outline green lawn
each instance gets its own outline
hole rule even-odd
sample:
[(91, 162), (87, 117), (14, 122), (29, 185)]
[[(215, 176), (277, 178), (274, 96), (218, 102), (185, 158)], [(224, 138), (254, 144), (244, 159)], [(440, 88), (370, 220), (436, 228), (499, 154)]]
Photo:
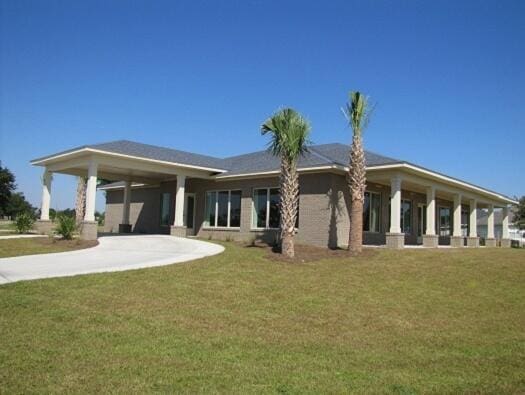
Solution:
[(9, 239), (0, 240), (0, 258), (37, 254), (61, 252), (69, 251), (91, 247), (98, 243), (91, 241), (85, 241), (77, 239), (71, 240), (63, 240), (38, 237), (40, 238), (31, 238)]
[(339, 258), (300, 264), (281, 263), (267, 258), (267, 250), (226, 243), (226, 253), (190, 263), (144, 270), (17, 283), (0, 287), (0, 393), (55, 392), (82, 393), (204, 392), (237, 393), (436, 393), (525, 393), (525, 250), (510, 249), (373, 251), (360, 258)]

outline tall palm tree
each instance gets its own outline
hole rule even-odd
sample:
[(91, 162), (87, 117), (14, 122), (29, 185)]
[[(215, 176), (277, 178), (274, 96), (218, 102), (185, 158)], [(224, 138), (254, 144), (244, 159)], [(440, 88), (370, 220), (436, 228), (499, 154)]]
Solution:
[(299, 189), (299, 179), (297, 171), (297, 161), (301, 155), (307, 152), (308, 138), (310, 130), (310, 126), (309, 122), (293, 109), (287, 108), (278, 111), (261, 126), (261, 133), (264, 135), (270, 132), (271, 136), (268, 150), (274, 155), (280, 157), (281, 161), (280, 186), (280, 216), (281, 238), (281, 252), (286, 256), (290, 258), (294, 257), (294, 239), (295, 226), (298, 213)]
[(364, 197), (366, 182), (365, 156), (363, 147), (362, 132), (368, 123), (370, 115), (370, 107), (368, 103), (368, 97), (364, 96), (360, 91), (349, 92), (349, 101), (343, 111), (353, 132), (351, 148), (349, 158), (348, 180), (351, 198), (351, 203), (349, 245), (349, 251), (353, 253), (360, 253), (362, 249), (363, 215)]

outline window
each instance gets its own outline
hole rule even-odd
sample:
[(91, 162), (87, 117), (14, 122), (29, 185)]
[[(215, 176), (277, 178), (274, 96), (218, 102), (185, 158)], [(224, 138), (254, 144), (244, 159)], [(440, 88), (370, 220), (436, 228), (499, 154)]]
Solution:
[(440, 207), (439, 210), (439, 235), (442, 236), (450, 236), (451, 212), (450, 208), (446, 207)]
[[(253, 196), (252, 227), (255, 229), (263, 229), (267, 228), (272, 229), (276, 229), (280, 227), (280, 199), (279, 188), (262, 188), (258, 189), (254, 189)], [(295, 226), (298, 227), (298, 217), (297, 217)]]
[(227, 191), (212, 191), (206, 192), (205, 226), (210, 227), (240, 227), (241, 203), (241, 191)]
[(169, 226), (170, 214), (170, 208), (171, 194), (169, 193), (163, 193), (161, 194), (160, 215), (160, 221), (161, 225), (165, 226)]
[(381, 202), (381, 197), (379, 193), (369, 192), (365, 192), (365, 198), (363, 210), (363, 230), (370, 232), (380, 232)]
[(401, 203), (401, 232), (407, 234), (411, 234), (412, 216), (412, 202), (409, 200), (402, 200)]

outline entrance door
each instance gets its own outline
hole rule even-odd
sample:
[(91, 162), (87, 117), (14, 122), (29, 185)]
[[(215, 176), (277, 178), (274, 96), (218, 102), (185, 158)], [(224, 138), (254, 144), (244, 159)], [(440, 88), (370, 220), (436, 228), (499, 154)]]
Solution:
[(184, 224), (186, 227), (186, 233), (191, 236), (195, 234), (195, 195), (196, 194), (192, 193), (185, 194), (184, 218)]
[(426, 205), (422, 204), (418, 204), (418, 217), (417, 238), (417, 242), (418, 244), (422, 244), (422, 236), (424, 235), (426, 228)]

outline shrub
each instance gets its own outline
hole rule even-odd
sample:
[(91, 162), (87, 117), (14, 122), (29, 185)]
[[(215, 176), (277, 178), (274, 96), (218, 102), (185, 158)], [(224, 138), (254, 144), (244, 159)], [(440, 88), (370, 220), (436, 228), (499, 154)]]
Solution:
[(17, 215), (15, 221), (15, 227), (18, 233), (28, 233), (32, 228), (34, 223), (34, 219), (33, 218), (29, 213), (25, 212)]
[(73, 234), (77, 229), (77, 225), (74, 217), (66, 215), (60, 215), (56, 217), (58, 221), (56, 228), (56, 232), (60, 235), (66, 240), (72, 240)]

